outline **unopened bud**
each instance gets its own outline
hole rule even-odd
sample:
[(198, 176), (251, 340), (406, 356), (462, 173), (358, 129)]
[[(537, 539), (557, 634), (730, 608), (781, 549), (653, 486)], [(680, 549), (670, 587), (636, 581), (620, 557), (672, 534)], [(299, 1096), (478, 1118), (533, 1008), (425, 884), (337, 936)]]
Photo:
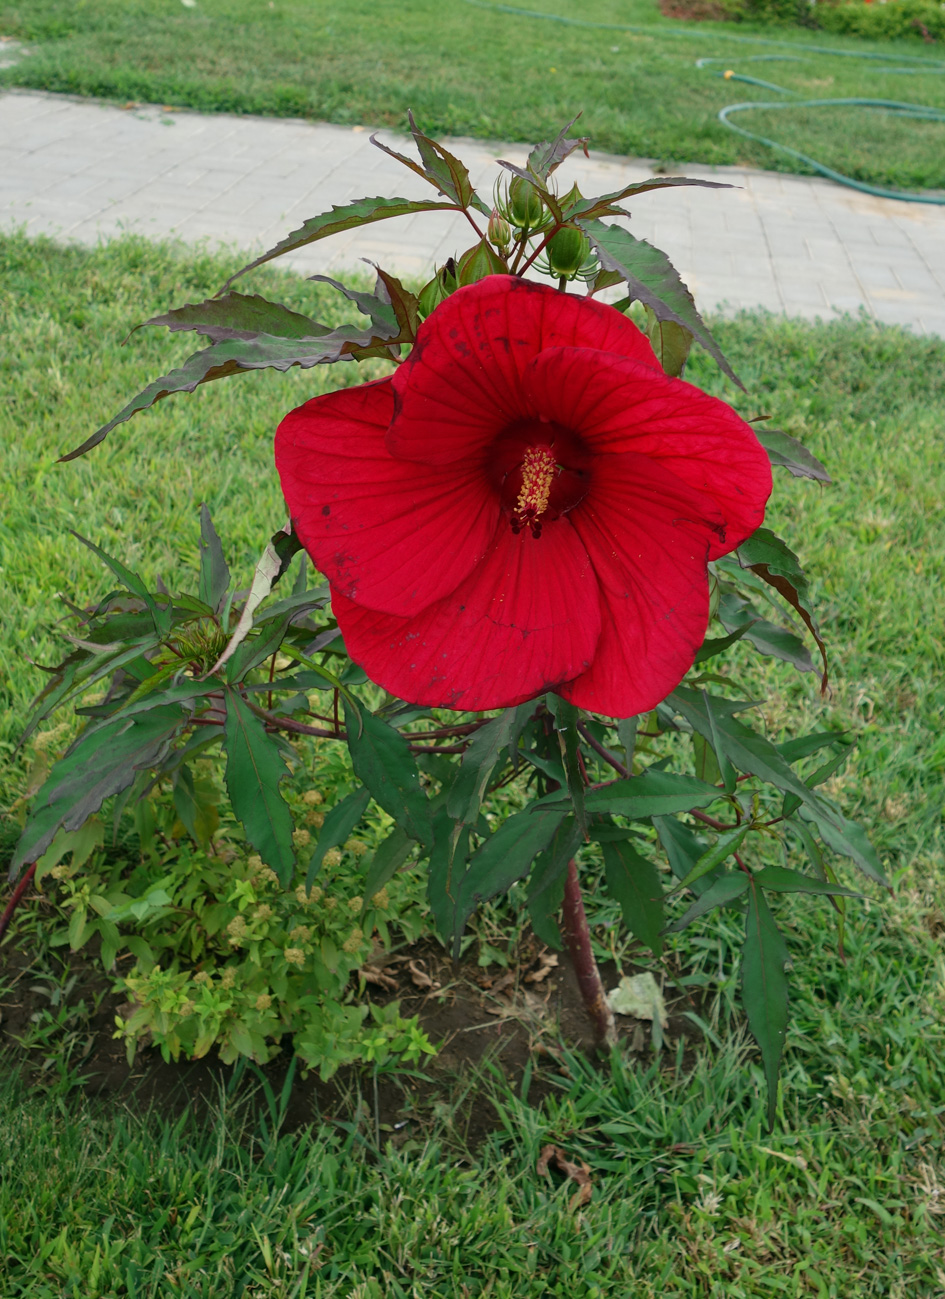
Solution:
[(418, 302), (420, 315), (424, 318), (433, 312), (437, 306), (459, 286), (454, 259), (450, 257), (443, 267), (439, 268), (434, 276), (421, 290), (418, 298)]
[(575, 226), (564, 226), (556, 232), (546, 246), (546, 253), (551, 270), (559, 276), (572, 276), (578, 272), (588, 257), (590, 250), (590, 244), (586, 235)]
[(494, 208), (488, 224), (487, 237), (491, 243), (504, 252), (511, 242), (511, 228), (508, 221)]
[(509, 209), (511, 218), (517, 227), (525, 229), (536, 229), (541, 222), (543, 209), (541, 197), (533, 185), (522, 177), (514, 176), (509, 186)]

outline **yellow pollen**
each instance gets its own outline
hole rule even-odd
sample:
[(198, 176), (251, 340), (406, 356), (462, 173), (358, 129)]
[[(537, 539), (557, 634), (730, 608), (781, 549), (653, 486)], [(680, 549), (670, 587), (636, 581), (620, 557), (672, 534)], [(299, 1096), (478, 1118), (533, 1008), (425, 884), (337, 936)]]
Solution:
[(521, 519), (538, 520), (548, 507), (551, 487), (556, 473), (556, 461), (547, 448), (530, 448), (524, 455), (522, 466), (522, 485), (516, 503), (514, 514)]

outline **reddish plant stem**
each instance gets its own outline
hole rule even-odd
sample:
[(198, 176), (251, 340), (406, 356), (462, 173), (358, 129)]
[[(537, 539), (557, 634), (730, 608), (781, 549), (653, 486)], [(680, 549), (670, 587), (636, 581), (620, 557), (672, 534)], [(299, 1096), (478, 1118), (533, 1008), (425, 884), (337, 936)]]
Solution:
[(36, 869), (37, 862), (33, 862), (17, 885), (0, 919), (0, 941), (9, 925), (16, 908), (32, 882)]
[(591, 937), (583, 902), (575, 859), (570, 859), (568, 866), (562, 909), (562, 932), (567, 944), (585, 1008), (593, 1026), (597, 1048), (609, 1049), (617, 1044), (617, 1036), (613, 1013), (607, 1000), (597, 963), (592, 950)]

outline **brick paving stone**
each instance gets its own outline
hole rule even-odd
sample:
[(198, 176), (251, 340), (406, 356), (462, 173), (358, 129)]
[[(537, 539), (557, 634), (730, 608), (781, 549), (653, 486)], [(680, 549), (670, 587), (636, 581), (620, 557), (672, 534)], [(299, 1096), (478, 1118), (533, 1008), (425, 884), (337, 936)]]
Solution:
[[(0, 228), (26, 227), (29, 233), (74, 238), (89, 243), (126, 231), (243, 247), (250, 256), (275, 243), (310, 216), (361, 196), (434, 197), (434, 190), (370, 143), (370, 129), (295, 121), (163, 111), (157, 106), (122, 107), (63, 96), (14, 91), (0, 94)], [(704, 310), (760, 307), (805, 317), (830, 319), (839, 309), (945, 336), (945, 208), (876, 198), (815, 178), (731, 168), (686, 167), (686, 175), (735, 187), (725, 189), (679, 187), (629, 198), (632, 232), (666, 250)], [(376, 224), (308, 247), (281, 261), (309, 274), (364, 270), (364, 258), (381, 262), (395, 274), (419, 275), (468, 246), (474, 237), (462, 217), (440, 213)], [(585, 193), (611, 190), (658, 174), (648, 161), (592, 153), (590, 161), (577, 154), (558, 173), (566, 185), (576, 180)], [(521, 163), (525, 146), (456, 139), (451, 143), (485, 197), (490, 197), (499, 157)], [(383, 131), (382, 140), (410, 156), (413, 146)]]

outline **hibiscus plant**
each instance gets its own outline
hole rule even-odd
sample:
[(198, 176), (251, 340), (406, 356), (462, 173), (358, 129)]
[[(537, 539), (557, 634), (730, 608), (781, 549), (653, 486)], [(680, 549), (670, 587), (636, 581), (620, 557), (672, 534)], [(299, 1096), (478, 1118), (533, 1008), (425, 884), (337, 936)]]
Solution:
[[(831, 730), (775, 744), (716, 662), (737, 641), (811, 672), (815, 665), (798, 631), (814, 638), (826, 678), (826, 655), (796, 555), (762, 523), (775, 467), (828, 482), (826, 470), (790, 436), (747, 423), (731, 407), (680, 378), (694, 340), (738, 383), (668, 257), (621, 226), (623, 200), (653, 189), (714, 182), (658, 177), (593, 199), (555, 185), (557, 167), (586, 142), (566, 129), (513, 166), (486, 203), (457, 158), (409, 122), (420, 161), (393, 154), (437, 191), (433, 199), (366, 198), (311, 218), (244, 271), (330, 235), (394, 216), (443, 210), (464, 214), (474, 238), (415, 294), (381, 268), (372, 293), (327, 281), (359, 311), (363, 323), (331, 329), (281, 304), (224, 287), (214, 299), (172, 310), (146, 323), (205, 335), (210, 345), (149, 386), (65, 460), (89, 452), (118, 424), (166, 396), (247, 370), (383, 359), (391, 373), (314, 398), (284, 417), (276, 432), (275, 460), (291, 520), (268, 543), (248, 592), (234, 593), (222, 546), (204, 508), (199, 592), (180, 597), (150, 584), (93, 545), (121, 586), (81, 619), (69, 656), (50, 676), (31, 725), (105, 681), (105, 701), (82, 709), (86, 724), (35, 796), (12, 866), (32, 870), (60, 833), (79, 829), (112, 795), (131, 800), (163, 780), (186, 824), (196, 758), (222, 749), (227, 792), (250, 845), (286, 887), (312, 887), (326, 853), (346, 839), (373, 799), (394, 821), (388, 837), (363, 860), (365, 899), (376, 895), (407, 860), (428, 862), (428, 901), (438, 932), (456, 949), (476, 905), (524, 880), (531, 925), (544, 943), (568, 946), (600, 1043), (614, 1042), (613, 1018), (592, 953), (580, 886), (582, 849), (591, 849), (633, 935), (658, 955), (665, 937), (720, 906), (745, 916), (741, 984), (746, 1017), (763, 1055), (772, 1115), (788, 1014), (787, 947), (769, 908), (769, 893), (828, 894), (842, 915), (837, 854), (882, 885), (882, 869), (865, 835), (820, 789), (848, 756), (848, 738)], [(302, 738), (347, 742), (357, 787), (328, 813), (308, 862), (298, 862), (292, 815), (279, 789)], [(290, 594), (275, 589), (303, 548), (322, 577), (310, 587), (303, 555)], [(689, 902), (664, 913), (674, 894)]]

